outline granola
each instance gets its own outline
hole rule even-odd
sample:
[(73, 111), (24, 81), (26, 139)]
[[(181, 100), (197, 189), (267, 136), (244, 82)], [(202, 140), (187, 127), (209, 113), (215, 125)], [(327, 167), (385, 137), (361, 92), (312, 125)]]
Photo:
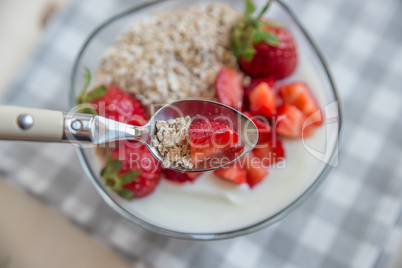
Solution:
[(231, 32), (237, 21), (241, 18), (241, 14), (229, 5), (223, 4), (214, 4), (207, 6), (196, 6), (168, 11), (149, 18), (131, 28), (120, 36), (118, 40), (105, 52), (100, 61), (95, 77), (95, 84), (113, 84), (126, 91), (135, 95), (148, 110), (150, 104), (163, 104), (187, 98), (200, 98), (214, 100), (215, 96), (214, 82), (217, 73), (221, 67), (225, 66), (236, 69), (237, 65), (236, 60), (231, 51)]
[(180, 118), (172, 119), (165, 121), (156, 121), (156, 132), (152, 140), (152, 144), (160, 153), (164, 159), (163, 163), (165, 167), (178, 167), (186, 169), (192, 169), (193, 165), (191, 159), (191, 150), (189, 140), (189, 129), (191, 122), (191, 118), (188, 116)]

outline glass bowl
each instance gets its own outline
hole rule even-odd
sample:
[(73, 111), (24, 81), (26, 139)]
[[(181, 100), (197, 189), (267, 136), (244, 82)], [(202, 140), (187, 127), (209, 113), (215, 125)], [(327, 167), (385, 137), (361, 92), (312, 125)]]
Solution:
[[(286, 216), (311, 195), (324, 179), (332, 167), (337, 165), (338, 152), (342, 126), (340, 101), (332, 78), (325, 62), (317, 47), (294, 15), (282, 1), (277, 0), (270, 8), (267, 16), (278, 20), (292, 32), (298, 44), (298, 51), (300, 56), (299, 65), (294, 75), (284, 80), (293, 81), (301, 77), (309, 83), (321, 106), (325, 108), (326, 123), (323, 127), (320, 135), (324, 137), (325, 148), (317, 148), (309, 144), (308, 139), (303, 145), (306, 150), (317, 159), (317, 163), (306, 181), (301, 183), (297, 193), (264, 216), (264, 219), (236, 228), (214, 232), (181, 231), (173, 228), (168, 228), (149, 220), (135, 212), (127, 201), (122, 199), (108, 189), (103, 183), (99, 175), (102, 164), (95, 152), (95, 148), (78, 148), (77, 152), (83, 168), (96, 189), (106, 202), (116, 211), (134, 223), (150, 231), (169, 237), (192, 240), (211, 240), (224, 239), (247, 234), (264, 228), (280, 220)], [(173, 0), (171, 1), (157, 1), (145, 4), (129, 10), (110, 19), (97, 28), (89, 37), (79, 54), (74, 65), (71, 80), (70, 103), (71, 107), (75, 106), (74, 100), (81, 90), (84, 83), (83, 72), (84, 68), (89, 68), (93, 74), (103, 53), (128, 27), (158, 12), (187, 6), (212, 4), (217, 2), (226, 3), (241, 11), (243, 10), (243, 0), (195, 0), (191, 1), (183, 0)], [(296, 183), (299, 175), (296, 173), (291, 179)], [(283, 194), (295, 185), (292, 184), (290, 188), (283, 188)], [(257, 5), (261, 6), (265, 1), (256, 1)], [(302, 166), (302, 162), (296, 164)]]

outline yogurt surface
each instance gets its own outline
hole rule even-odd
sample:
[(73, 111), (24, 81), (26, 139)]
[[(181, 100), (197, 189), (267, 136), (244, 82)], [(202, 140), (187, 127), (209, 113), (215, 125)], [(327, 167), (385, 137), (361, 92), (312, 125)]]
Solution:
[[(211, 172), (206, 173), (196, 179), (194, 183), (188, 183), (179, 185), (163, 179), (153, 194), (145, 198), (122, 202), (125, 208), (134, 215), (154, 225), (174, 231), (189, 233), (221, 233), (247, 227), (265, 220), (281, 211), (302, 195), (317, 178), (326, 164), (312, 155), (305, 147), (302, 140), (282, 139), (286, 154), (285, 162), (277, 163), (274, 167), (269, 169), (270, 174), (262, 182), (252, 189), (245, 185), (238, 186), (218, 178)], [(301, 58), (297, 72), (284, 81), (304, 81), (309, 85), (323, 109), (325, 104), (324, 85), (306, 59)], [(331, 152), (336, 145), (336, 139), (328, 139), (326, 131), (326, 123), (317, 129), (312, 137), (305, 140), (306, 144), (312, 149), (320, 152), (324, 151)]]

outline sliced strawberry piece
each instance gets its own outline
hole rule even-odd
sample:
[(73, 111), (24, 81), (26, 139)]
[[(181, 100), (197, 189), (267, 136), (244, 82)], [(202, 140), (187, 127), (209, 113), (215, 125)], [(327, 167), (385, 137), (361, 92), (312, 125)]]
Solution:
[(314, 122), (315, 125), (318, 126), (322, 125), (323, 121), (323, 115), (319, 105), (308, 86), (302, 82), (293, 83), (281, 86), (279, 89), (279, 95), (285, 103), (291, 104), (295, 106)]
[(193, 181), (197, 178), (201, 176), (201, 175), (205, 173), (203, 172), (193, 172), (191, 173), (186, 173), (189, 178)]
[(241, 142), (237, 133), (226, 125), (216, 121), (200, 121), (191, 125), (189, 131), (191, 150), (192, 161), (194, 165), (201, 162), (208, 160), (214, 157), (220, 157), (231, 155), (244, 149), (240, 144)]
[(254, 88), (249, 97), (250, 107), (251, 112), (255, 113), (256, 114), (268, 117), (274, 116), (276, 113), (276, 99), (275, 92), (271, 89), (267, 83), (261, 83), (255, 88)]
[(259, 119), (255, 116), (253, 116), (251, 112), (250, 112), (247, 111), (242, 113), (244, 114), (252, 120), (256, 126), (258, 130), (258, 136), (259, 138), (257, 144), (259, 144), (263, 143), (271, 138), (272, 134), (272, 130), (271, 126), (267, 123), (265, 123), (266, 119), (264, 117), (264, 121), (263, 121)]
[(243, 111), (242, 113), (248, 117), (248, 118), (252, 119), (254, 115), (253, 114), (252, 112), (248, 111)]
[[(230, 148), (231, 149), (226, 152), (224, 152), (224, 156), (228, 162), (232, 161), (240, 156), (244, 150), (244, 146), (243, 142), (239, 139), (237, 143)], [(223, 161), (220, 163), (224, 164), (225, 161)]]
[(246, 183), (247, 179), (247, 172), (236, 162), (232, 164), (223, 168), (218, 169), (214, 171), (214, 175), (215, 174), (221, 178), (234, 183), (239, 184)]
[(262, 163), (263, 166), (266, 167), (270, 166), (279, 161), (283, 160), (285, 157), (285, 152), (281, 141), (278, 136), (275, 138), (269, 139), (268, 141), (255, 147), (253, 150), (254, 155), (260, 159)]
[(263, 166), (261, 160), (252, 153), (254, 152), (251, 152), (248, 154), (241, 160), (245, 169), (247, 173), (247, 182), (251, 188), (252, 188), (263, 180), (269, 173)]
[(299, 110), (296, 106), (284, 103), (278, 110), (278, 113), (276, 119), (276, 132), (281, 135), (293, 138), (301, 138), (304, 134), (304, 137), (310, 137), (313, 133), (314, 129), (312, 125), (306, 126), (303, 130), (303, 124), (306, 122), (307, 118), (305, 114)]
[[(236, 132), (226, 125), (220, 122), (214, 121), (209, 121), (203, 120), (205, 121), (199, 121), (195, 123), (190, 126), (190, 138), (191, 142), (197, 145), (208, 143), (211, 143), (211, 139), (214, 138), (214, 141), (219, 145), (228, 143), (229, 141), (234, 144), (238, 141), (238, 136)], [(233, 137), (233, 140), (230, 140), (231, 137)]]
[(166, 179), (173, 182), (181, 184), (187, 182), (194, 182), (194, 180), (198, 177), (204, 173), (188, 173), (180, 172), (167, 168), (163, 168), (162, 166), (162, 171), (165, 176), (165, 180)]
[(217, 96), (220, 102), (231, 107), (236, 109), (241, 110), (243, 101), (242, 74), (232, 69), (226, 67), (222, 67), (218, 73), (215, 82), (215, 88)]
[(244, 87), (244, 98), (249, 98), (250, 92), (257, 86), (261, 83), (266, 83), (271, 87), (269, 88), (274, 88), (275, 83), (276, 81), (275, 77), (271, 76), (267, 78), (251, 78), (250, 81), (249, 85), (246, 87)]

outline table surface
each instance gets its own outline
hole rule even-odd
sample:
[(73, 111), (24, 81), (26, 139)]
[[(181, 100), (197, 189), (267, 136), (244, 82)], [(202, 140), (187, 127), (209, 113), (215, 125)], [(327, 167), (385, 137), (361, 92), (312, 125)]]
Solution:
[(0, 66), (0, 94), (5, 90), (7, 85), (12, 77), (34, 48), (42, 35), (45, 17), (50, 17), (52, 11), (56, 12), (60, 8), (64, 6), (69, 0), (14, 0), (12, 1), (0, 1), (0, 41), (0, 58), (2, 63)]
[[(402, 232), (400, 219), (402, 175), (402, 141), (401, 137), (402, 121), (398, 119), (402, 109), (401, 73), (402, 51), (400, 47), (402, 37), (399, 27), (402, 23), (402, 3), (397, 0), (374, 1), (346, 0), (324, 2), (317, 0), (302, 1), (286, 1), (296, 13), (323, 51), (334, 74), (345, 108), (345, 131), (339, 166), (333, 169), (327, 179), (308, 201), (282, 221), (262, 231), (235, 239), (205, 243), (182, 241), (162, 237), (143, 230), (124, 219), (106, 205), (94, 189), (81, 170), (73, 148), (67, 145), (26, 143), (22, 144), (0, 142), (0, 173), (62, 214), (102, 242), (136, 264), (148, 267), (203, 267), (208, 266), (231, 267), (260, 267), (267, 264), (278, 267), (386, 267), (399, 242)], [(72, 63), (86, 36), (101, 22), (130, 4), (126, 1), (73, 1), (63, 13), (49, 26), (41, 43), (2, 97), (0, 103), (67, 110), (68, 106), (66, 102)]]
[[(5, 181), (0, 176), (0, 216), (1, 220), (0, 237), (0, 267), (4, 268), (9, 267), (50, 268), (56, 267), (61, 268), (81, 267), (114, 268), (129, 268), (130, 266), (114, 254), (104, 246), (98, 243), (65, 219), (61, 217), (54, 211), (52, 211), (30, 196), (26, 195), (22, 190), (17, 188)], [(5, 265), (4, 262), (8, 262), (11, 265)]]
[[(1, 220), (0, 229), (0, 267), (28, 267), (32, 268), (75, 267), (129, 267), (119, 256), (109, 249), (99, 243), (86, 232), (75, 225), (70, 223), (61, 214), (51, 210), (43, 202), (39, 202), (20, 189), (18, 185), (11, 185), (0, 175), (0, 216)], [(12, 79), (19, 67), (30, 54), (41, 39), (46, 21), (50, 23), (53, 16), (57, 16), (59, 10), (65, 6), (69, 0), (14, 0), (12, 1), (0, 1), (0, 51), (1, 64), (0, 69), (0, 95), (6, 90), (6, 86)], [(38, 258), (38, 256), (47, 256), (47, 258)]]

